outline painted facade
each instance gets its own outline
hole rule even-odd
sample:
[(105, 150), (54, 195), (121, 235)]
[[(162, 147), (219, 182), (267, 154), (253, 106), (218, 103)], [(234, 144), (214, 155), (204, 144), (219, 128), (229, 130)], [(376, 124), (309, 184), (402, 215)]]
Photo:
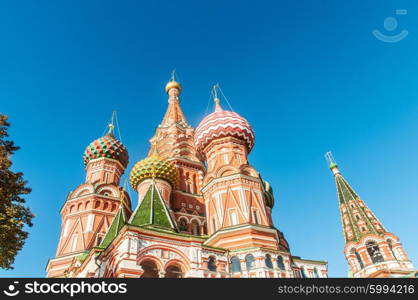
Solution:
[(62, 230), (55, 258), (50, 259), (47, 266), (47, 277), (129, 277), (133, 278), (190, 277), (210, 278), (253, 277), (281, 278), (288, 277), (327, 277), (327, 265), (326, 261), (306, 260), (292, 254), (283, 233), (274, 226), (271, 214), (274, 204), (273, 190), (269, 183), (261, 178), (260, 174), (248, 161), (248, 156), (255, 143), (255, 134), (249, 122), (237, 113), (222, 109), (219, 99), (215, 97), (215, 111), (204, 118), (196, 129), (189, 125), (180, 107), (181, 85), (173, 79), (165, 86), (168, 97), (168, 108), (161, 123), (150, 140), (151, 144), (147, 158), (135, 164), (129, 176), (131, 185), (138, 195), (138, 204), (133, 208), (127, 191), (119, 184), (128, 164), (128, 152), (125, 146), (114, 137), (112, 123), (107, 135), (93, 142), (87, 147), (84, 157), (86, 169), (86, 181), (70, 193), (61, 211), (62, 221)]

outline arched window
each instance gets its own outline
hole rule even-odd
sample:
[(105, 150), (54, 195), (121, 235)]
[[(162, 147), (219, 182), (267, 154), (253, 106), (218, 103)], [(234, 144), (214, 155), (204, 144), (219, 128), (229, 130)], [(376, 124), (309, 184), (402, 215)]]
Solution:
[(235, 256), (231, 258), (231, 269), (232, 273), (237, 273), (241, 272), (241, 268), (240, 261), (238, 257)]
[(187, 224), (187, 220), (185, 219), (180, 219), (179, 223), (179, 227), (180, 231), (188, 231)]
[(167, 267), (166, 270), (165, 278), (182, 278), (183, 276), (183, 274), (181, 268), (175, 265), (171, 265)]
[(101, 242), (102, 244), (103, 236), (105, 235), (101, 234), (98, 234), (97, 237), (96, 242), (96, 246), (100, 246)]
[(314, 270), (314, 274), (315, 278), (319, 278), (319, 273), (317, 268), (315, 266)]
[(372, 259), (373, 263), (379, 263), (384, 261), (384, 259), (380, 251), (379, 247), (375, 241), (370, 241), (366, 243), (366, 247), (370, 257)]
[(280, 270), (285, 270), (285, 266), (284, 263), (283, 258), (282, 256), (278, 256), (277, 259), (277, 265)]
[(258, 214), (256, 209), (254, 209), (253, 212), (253, 220), (255, 224), (259, 224)]
[(250, 254), (249, 254), (245, 256), (246, 267), (247, 271), (249, 271), (253, 269), (254, 268), (255, 260), (254, 256)]
[(358, 263), (361, 269), (365, 268), (364, 267), (364, 265), (360, 256), (358, 252), (354, 250), (354, 253), (356, 257)]
[(265, 264), (267, 268), (273, 269), (273, 264), (271, 258), (272, 257), (268, 254), (266, 254), (265, 259)]
[(197, 221), (195, 220), (193, 220), (192, 223), (192, 234), (195, 235), (200, 235), (199, 232), (199, 225)]
[(140, 263), (140, 265), (144, 272), (141, 277), (142, 278), (159, 278), (159, 271), (157, 266), (154, 262), (150, 260), (147, 260)]
[(397, 260), (397, 257), (393, 249), (393, 245), (392, 240), (389, 239), (387, 240), (388, 246), (394, 258)]
[(303, 267), (302, 266), (300, 270), (301, 272), (301, 277), (303, 278), (307, 278), (306, 271), (305, 273), (305, 268)]
[(210, 256), (208, 262), (208, 270), (216, 272), (217, 268), (216, 263), (216, 258), (214, 256)]

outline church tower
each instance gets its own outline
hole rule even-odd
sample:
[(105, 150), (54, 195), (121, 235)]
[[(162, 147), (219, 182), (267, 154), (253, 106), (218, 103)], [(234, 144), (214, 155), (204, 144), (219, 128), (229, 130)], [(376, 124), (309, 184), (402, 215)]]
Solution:
[(74, 191), (70, 192), (61, 210), (62, 226), (56, 257), (50, 260), (47, 267), (48, 277), (57, 277), (70, 276), (63, 273), (79, 256), (96, 246), (100, 245), (116, 214), (122, 209), (124, 215), (131, 215), (131, 204), (128, 194), (120, 185), (120, 179), (128, 164), (128, 153), (126, 148), (113, 134), (114, 127), (113, 123), (115, 112), (106, 135), (94, 141), (87, 146), (83, 157), (86, 173), (85, 183), (78, 186)]
[(234, 112), (223, 109), (217, 96), (217, 85), (213, 90), (215, 106), (215, 111), (204, 118), (197, 128), (195, 134), (195, 145), (197, 150), (207, 163), (207, 172), (203, 180), (202, 191), (205, 201), (209, 238), (206, 242), (207, 245), (235, 250), (255, 247), (288, 250), (287, 243), (278, 230), (273, 227), (271, 212), (274, 202), (270, 186), (262, 180), (259, 174), (248, 162), (248, 156), (254, 145), (255, 137), (252, 127), (246, 119)]
[(405, 251), (398, 237), (388, 231), (341, 174), (331, 152), (327, 152), (326, 157), (330, 168), (335, 177), (341, 217), (345, 242), (344, 253), (349, 265), (350, 275), (353, 277), (399, 277), (404, 276), (412, 272), (414, 268)]
[[(207, 229), (205, 214), (205, 205), (200, 191), (203, 177), (205, 172), (205, 166), (199, 154), (195, 149), (193, 139), (194, 133), (194, 129), (187, 121), (180, 106), (180, 94), (182, 91), (182, 86), (175, 79), (175, 74), (173, 70), (171, 79), (166, 85), (165, 90), (168, 96), (168, 107), (162, 121), (156, 129), (154, 136), (150, 139), (151, 145), (149, 152), (150, 157), (154, 151), (159, 156), (168, 160), (175, 166), (178, 178), (175, 184), (171, 184), (171, 187), (162, 181), (155, 182), (161, 187), (166, 185), (166, 190), (170, 189), (171, 196), (167, 199), (168, 205), (173, 213), (180, 232), (196, 235), (203, 235), (207, 234)], [(143, 193), (147, 190), (143, 188), (139, 193)]]

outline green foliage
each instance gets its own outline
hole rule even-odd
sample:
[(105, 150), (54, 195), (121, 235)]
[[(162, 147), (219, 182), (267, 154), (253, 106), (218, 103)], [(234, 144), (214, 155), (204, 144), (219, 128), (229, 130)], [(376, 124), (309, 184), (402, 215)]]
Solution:
[(17, 254), (22, 248), (29, 233), (25, 231), (25, 225), (32, 226), (32, 219), (34, 216), (28, 208), (24, 206), (26, 200), (20, 196), (31, 193), (31, 189), (26, 186), (26, 182), (23, 178), (23, 173), (19, 172), (14, 172), (10, 170), (12, 163), (10, 159), (13, 154), (19, 149), (12, 141), (4, 139), (8, 137), (7, 129), (10, 125), (7, 121), (7, 116), (0, 114), (0, 268), (7, 269), (11, 269)]

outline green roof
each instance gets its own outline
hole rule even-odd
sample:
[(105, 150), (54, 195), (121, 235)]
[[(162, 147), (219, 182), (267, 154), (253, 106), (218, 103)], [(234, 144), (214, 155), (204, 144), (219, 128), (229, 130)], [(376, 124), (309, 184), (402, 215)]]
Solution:
[(150, 225), (174, 230), (175, 226), (165, 202), (162, 197), (158, 189), (155, 185), (155, 183), (152, 183), (149, 188), (137, 209), (136, 209), (131, 218), (129, 223), (136, 226), (148, 226)]
[[(365, 204), (361, 207), (359, 204), (360, 197), (349, 184), (343, 176), (341, 175), (335, 177), (336, 181), (338, 196), (339, 200), (341, 204), (345, 204), (347, 212), (349, 219), (349, 224), (345, 225), (351, 227), (353, 234), (352, 238), (345, 237), (349, 241), (353, 240), (357, 241), (365, 235), (370, 233), (379, 234), (379, 232), (376, 227), (373, 221), (380, 223), (373, 215), (370, 209)], [(360, 227), (357, 223), (358, 222), (355, 217), (354, 211), (356, 209), (361, 218), (364, 222), (368, 230), (363, 232)], [(366, 212), (366, 210), (370, 211), (371, 217)], [(345, 228), (343, 232), (346, 232)]]
[(118, 234), (123, 226), (125, 225), (126, 221), (126, 217), (122, 206), (121, 206), (118, 211), (112, 222), (112, 223), (105, 236), (101, 244), (100, 245), (101, 248), (107, 248), (114, 239)]

